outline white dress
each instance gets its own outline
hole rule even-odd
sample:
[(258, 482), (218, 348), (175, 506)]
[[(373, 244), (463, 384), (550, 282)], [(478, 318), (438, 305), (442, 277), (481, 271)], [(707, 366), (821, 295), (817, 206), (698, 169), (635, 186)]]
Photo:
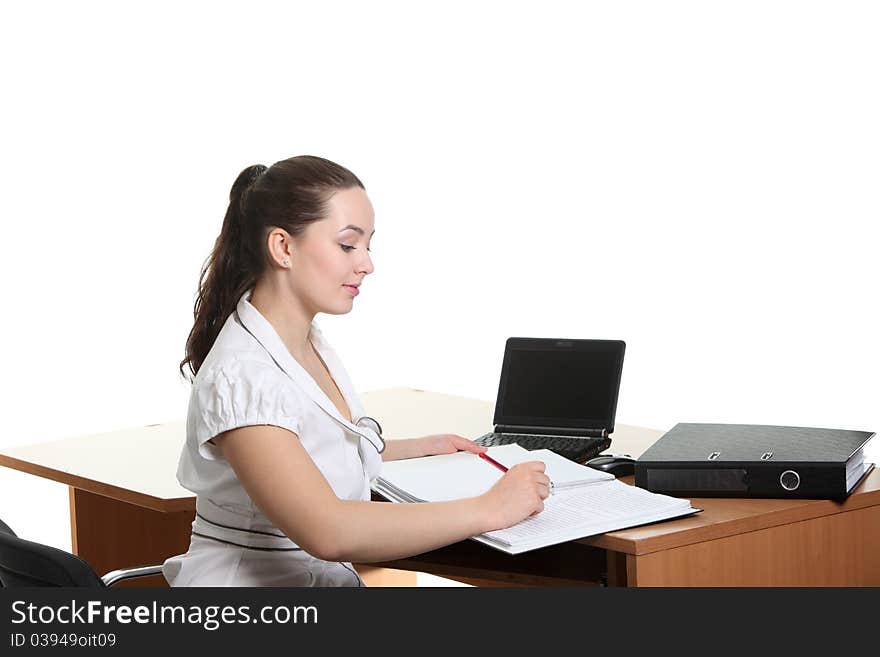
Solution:
[(273, 327), (249, 301), (252, 291), (247, 291), (225, 323), (194, 380), (188, 410), (186, 437), (176, 476), (181, 485), (196, 494), (196, 513), (189, 550), (164, 562), (163, 573), (170, 586), (364, 586), (351, 564), (319, 560), (301, 549), (270, 522), (249, 497), (219, 449), (208, 441), (216, 435), (234, 428), (253, 425), (276, 425), (295, 433), (340, 500), (370, 500), (370, 480), (379, 475), (384, 444), (377, 421), (366, 416), (343, 365), (313, 323), (310, 337), (350, 409), (354, 423), (347, 421), (312, 378), (291, 355)]

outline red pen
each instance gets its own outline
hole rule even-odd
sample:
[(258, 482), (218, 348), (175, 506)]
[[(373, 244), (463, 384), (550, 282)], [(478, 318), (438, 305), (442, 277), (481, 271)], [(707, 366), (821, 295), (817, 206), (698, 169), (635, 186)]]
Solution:
[(479, 453), (478, 456), (492, 465), (496, 467), (503, 472), (507, 473), (508, 468), (494, 459), (484, 452), (485, 453)]

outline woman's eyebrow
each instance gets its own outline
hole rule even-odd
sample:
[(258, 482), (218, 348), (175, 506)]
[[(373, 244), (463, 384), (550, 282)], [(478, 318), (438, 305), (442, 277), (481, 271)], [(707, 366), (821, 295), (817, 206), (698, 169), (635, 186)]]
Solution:
[[(363, 229), (357, 226), (353, 225), (349, 225), (339, 231), (340, 232), (342, 232), (346, 230), (353, 230), (361, 235), (365, 234)], [(371, 234), (371, 238), (374, 233), (375, 233), (375, 229), (374, 229)]]

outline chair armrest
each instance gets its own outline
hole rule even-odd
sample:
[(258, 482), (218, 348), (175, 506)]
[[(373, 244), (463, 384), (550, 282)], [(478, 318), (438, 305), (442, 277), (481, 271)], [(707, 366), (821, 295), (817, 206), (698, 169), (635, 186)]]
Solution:
[(129, 579), (154, 575), (162, 573), (162, 565), (151, 565), (147, 566), (114, 570), (101, 577), (101, 579), (105, 586), (110, 587), (119, 582)]

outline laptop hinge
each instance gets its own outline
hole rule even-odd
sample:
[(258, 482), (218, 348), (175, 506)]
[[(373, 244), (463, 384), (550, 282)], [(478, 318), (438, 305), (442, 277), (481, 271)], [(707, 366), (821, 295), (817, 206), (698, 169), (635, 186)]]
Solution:
[(608, 436), (606, 428), (594, 429), (564, 427), (537, 426), (531, 425), (495, 425), (495, 433), (512, 433), (546, 435), (554, 435), (603, 438)]

